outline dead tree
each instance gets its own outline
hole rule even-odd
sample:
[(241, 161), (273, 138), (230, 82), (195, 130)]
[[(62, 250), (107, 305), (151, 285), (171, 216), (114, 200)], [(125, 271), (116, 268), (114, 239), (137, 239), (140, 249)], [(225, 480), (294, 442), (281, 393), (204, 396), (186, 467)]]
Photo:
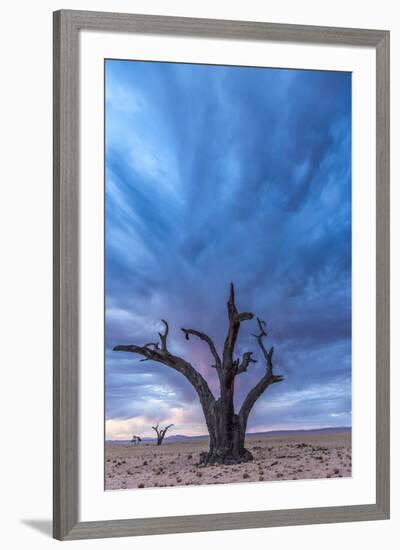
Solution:
[(231, 464), (252, 461), (252, 454), (245, 447), (245, 436), (249, 414), (257, 400), (270, 385), (283, 381), (283, 376), (273, 374), (273, 346), (268, 350), (263, 343), (267, 335), (265, 322), (257, 317), (258, 333), (254, 335), (262, 352), (266, 369), (264, 375), (246, 396), (239, 411), (234, 411), (234, 396), (235, 380), (238, 375), (246, 372), (251, 363), (258, 362), (252, 357), (253, 352), (245, 351), (240, 359), (233, 356), (240, 328), (242, 322), (253, 319), (253, 313), (238, 311), (235, 302), (234, 287), (231, 283), (228, 304), (228, 330), (221, 356), (218, 352), (211, 338), (206, 334), (190, 328), (181, 328), (187, 340), (192, 336), (199, 338), (208, 345), (213, 360), (211, 366), (216, 369), (220, 386), (220, 396), (215, 398), (203, 376), (188, 361), (171, 353), (166, 346), (169, 329), (168, 322), (161, 320), (166, 330), (159, 334), (160, 341), (147, 343), (143, 346), (133, 345), (116, 345), (113, 351), (123, 351), (139, 354), (144, 358), (140, 361), (155, 361), (179, 372), (191, 383), (198, 395), (205, 419), (210, 438), (209, 451), (201, 454), (199, 463), (206, 464), (218, 463)]
[(157, 437), (157, 444), (158, 446), (162, 444), (164, 437), (168, 429), (174, 425), (172, 424), (171, 424), (167, 426), (163, 429), (159, 429), (159, 424), (158, 422), (156, 426), (152, 426), (152, 429), (156, 431)]

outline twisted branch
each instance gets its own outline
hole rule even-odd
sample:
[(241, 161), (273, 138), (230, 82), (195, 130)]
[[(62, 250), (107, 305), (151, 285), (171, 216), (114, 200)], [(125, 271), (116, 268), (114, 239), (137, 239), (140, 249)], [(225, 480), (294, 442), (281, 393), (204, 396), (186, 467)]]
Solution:
[(161, 320), (165, 327), (165, 329), (164, 333), (158, 332), (159, 335), (161, 343), (161, 350), (164, 352), (168, 351), (167, 350), (167, 340), (169, 329), (168, 323), (165, 320)]
[(236, 360), (236, 374), (241, 374), (242, 372), (246, 372), (248, 367), (251, 363), (257, 363), (257, 360), (256, 360), (252, 358), (252, 353), (254, 352), (244, 352), (242, 358), (242, 360), (239, 364), (239, 360)]
[(215, 346), (211, 338), (206, 334), (199, 331), (193, 329), (189, 329), (181, 328), (182, 332), (184, 332), (186, 340), (189, 340), (190, 336), (191, 335), (195, 336), (207, 343), (213, 356), (215, 361), (215, 365), (211, 365), (216, 368), (221, 368), (221, 360), (219, 356)]
[(223, 365), (226, 370), (229, 370), (231, 366), (234, 366), (233, 355), (240, 327), (241, 322), (252, 319), (254, 315), (250, 312), (245, 312), (239, 313), (235, 303), (235, 295), (233, 282), (231, 283), (229, 300), (227, 304), (229, 323), (228, 333), (224, 344), (223, 357)]
[(239, 413), (239, 420), (246, 425), (248, 416), (256, 401), (269, 386), (275, 383), (281, 382), (284, 378), (282, 375), (273, 375), (273, 363), (272, 361), (274, 350), (272, 346), (269, 351), (264, 347), (263, 338), (267, 337), (266, 326), (266, 322), (257, 317), (258, 326), (260, 330), (259, 334), (253, 336), (257, 339), (260, 349), (261, 349), (266, 361), (266, 373), (254, 387), (249, 392), (244, 400)]
[(165, 365), (183, 374), (192, 385), (196, 391), (203, 407), (207, 409), (215, 400), (213, 395), (206, 381), (200, 373), (187, 361), (180, 357), (174, 355), (169, 352), (167, 348), (167, 338), (169, 330), (168, 323), (163, 319), (165, 327), (164, 333), (159, 333), (161, 341), (161, 350), (158, 343), (150, 342), (143, 346), (133, 345), (118, 345), (113, 348), (114, 351), (118, 351), (135, 353), (143, 357), (140, 361), (154, 361)]
[(175, 424), (171, 424), (167, 426), (162, 430), (160, 432), (161, 436), (163, 439), (168, 429), (174, 425)]

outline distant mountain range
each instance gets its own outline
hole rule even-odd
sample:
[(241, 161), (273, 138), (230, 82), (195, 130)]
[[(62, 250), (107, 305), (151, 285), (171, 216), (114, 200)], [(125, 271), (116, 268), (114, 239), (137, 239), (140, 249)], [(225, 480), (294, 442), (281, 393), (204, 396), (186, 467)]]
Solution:
[[(305, 434), (309, 435), (325, 433), (351, 433), (351, 427), (326, 427), (328, 428), (312, 429), (290, 430), (280, 430), (261, 432), (255, 432), (246, 434), (247, 437), (268, 436), (272, 437), (289, 436)], [(200, 440), (208, 439), (208, 435), (188, 436), (180, 434), (165, 436), (165, 442), (169, 441)], [(131, 443), (131, 440), (107, 440), (106, 443), (117, 444)], [(147, 437), (143, 437), (141, 442), (155, 442), (156, 438)]]

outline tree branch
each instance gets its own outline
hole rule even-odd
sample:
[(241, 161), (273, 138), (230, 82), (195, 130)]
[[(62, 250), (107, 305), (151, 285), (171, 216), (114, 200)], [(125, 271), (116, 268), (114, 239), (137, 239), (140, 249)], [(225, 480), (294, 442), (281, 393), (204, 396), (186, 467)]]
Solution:
[[(265, 330), (266, 323), (258, 317), (257, 316), (257, 321), (260, 331), (259, 335), (253, 334), (253, 335), (257, 340), (260, 348), (267, 362), (269, 362), (269, 353), (266, 349), (263, 343), (263, 337), (267, 337), (268, 335)], [(272, 360), (272, 355), (271, 358)]]
[(160, 435), (160, 433), (158, 429), (159, 424), (158, 422), (156, 426), (152, 426), (152, 429), (156, 431), (157, 435), (157, 439)]
[(269, 386), (275, 383), (282, 381), (284, 377), (280, 375), (269, 375), (267, 372), (262, 379), (251, 389), (243, 402), (242, 406), (239, 412), (240, 419), (247, 423), (247, 419), (250, 412), (255, 403), (258, 399), (265, 391)]
[(189, 340), (189, 335), (196, 336), (207, 343), (213, 356), (215, 360), (215, 365), (216, 369), (221, 367), (221, 360), (219, 356), (215, 346), (211, 338), (207, 334), (197, 331), (197, 330), (181, 328), (184, 333), (187, 340)]
[(282, 375), (273, 375), (273, 363), (272, 361), (274, 350), (272, 346), (269, 351), (264, 347), (263, 338), (268, 336), (265, 329), (266, 325), (266, 322), (257, 317), (257, 320), (260, 331), (258, 335), (254, 335), (257, 339), (260, 348), (266, 361), (266, 373), (256, 385), (250, 390), (243, 403), (239, 413), (240, 420), (246, 424), (249, 413), (257, 400), (271, 384), (281, 382), (284, 378)]
[(161, 344), (161, 350), (165, 352), (167, 351), (167, 340), (169, 329), (168, 323), (164, 320), (162, 320), (163, 325), (164, 323), (165, 329), (164, 333), (159, 332), (158, 335), (159, 333)]
[(233, 282), (231, 283), (229, 300), (227, 304), (229, 323), (228, 333), (224, 344), (223, 357), (223, 365), (225, 369), (229, 369), (233, 364), (233, 354), (239, 331), (241, 322), (246, 320), (250, 320), (254, 317), (252, 313), (248, 312), (239, 313), (235, 303), (235, 295)]
[(165, 438), (164, 437), (168, 429), (174, 425), (175, 424), (171, 424), (167, 426), (160, 432), (161, 438)]
[(236, 374), (240, 374), (243, 372), (247, 371), (248, 366), (252, 363), (257, 363), (257, 360), (256, 360), (252, 358), (252, 353), (254, 352), (244, 352), (242, 357), (242, 361), (239, 363), (237, 363)]
[(215, 399), (206, 381), (200, 373), (187, 361), (180, 357), (171, 354), (166, 348), (166, 344), (168, 332), (168, 324), (164, 320), (163, 322), (166, 328), (164, 334), (160, 333), (161, 341), (161, 349), (153, 343), (147, 344), (145, 346), (131, 345), (118, 345), (113, 348), (114, 351), (118, 351), (134, 353), (142, 356), (146, 360), (151, 360), (165, 365), (175, 370), (185, 376), (188, 381), (192, 384), (198, 395), (203, 408), (208, 408)]
[(243, 321), (252, 319), (254, 315), (252, 313), (248, 312), (243, 312), (239, 314), (236, 314), (234, 317), (234, 321), (238, 323), (240, 323)]
[(274, 347), (271, 347), (269, 351), (264, 347), (263, 338), (268, 336), (268, 335), (265, 329), (266, 325), (265, 321), (264, 321), (257, 317), (257, 320), (260, 331), (259, 335), (253, 335), (257, 339), (260, 349), (261, 349), (265, 359), (266, 360), (267, 372), (272, 377), (273, 370), (273, 366), (272, 359), (274, 351)]
[(156, 342), (156, 343), (151, 342), (146, 344), (145, 343), (144, 347), (151, 347), (151, 346), (155, 348), (155, 349), (159, 349), (159, 343)]

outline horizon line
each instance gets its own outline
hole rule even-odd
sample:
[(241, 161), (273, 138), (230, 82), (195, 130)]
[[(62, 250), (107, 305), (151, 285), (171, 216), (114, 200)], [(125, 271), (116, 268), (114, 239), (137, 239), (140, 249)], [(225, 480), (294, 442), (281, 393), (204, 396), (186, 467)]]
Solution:
[[(352, 426), (325, 426), (323, 427), (313, 428), (279, 429), (264, 431), (246, 432), (246, 436), (249, 435), (263, 435), (276, 433), (299, 432), (311, 432), (331, 430), (347, 430), (352, 431)], [(178, 437), (191, 438), (209, 438), (209, 434), (189, 435), (178, 433), (178, 434), (166, 436), (165, 439), (170, 439)], [(105, 442), (126, 441), (131, 441), (128, 439), (105, 439)], [(151, 440), (156, 439), (155, 437), (143, 436), (142, 439)]]

